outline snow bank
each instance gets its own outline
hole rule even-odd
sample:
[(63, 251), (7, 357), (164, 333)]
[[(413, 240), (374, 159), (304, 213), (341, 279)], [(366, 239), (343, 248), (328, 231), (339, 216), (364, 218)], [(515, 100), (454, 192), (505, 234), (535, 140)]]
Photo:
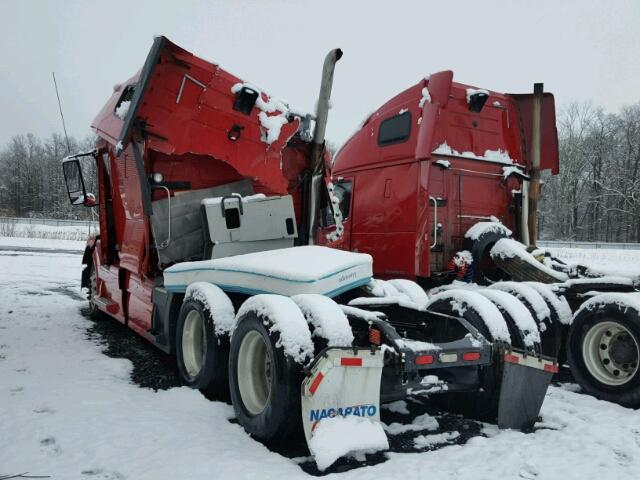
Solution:
[(533, 317), (527, 308), (517, 298), (506, 291), (487, 289), (482, 289), (477, 292), (484, 296), (506, 311), (513, 320), (517, 327), (523, 334), (523, 341), (526, 347), (533, 347), (535, 343), (541, 342), (537, 325)]
[(444, 142), (431, 152), (434, 154), (461, 157), (471, 159), (511, 165), (517, 163), (509, 156), (508, 152), (501, 150), (485, 150), (484, 155), (477, 155), (473, 152), (466, 151), (464, 152), (459, 152), (448, 145), (447, 142)]
[(436, 301), (443, 300), (449, 300), (453, 309), (458, 315), (463, 316), (467, 309), (471, 308), (477, 312), (484, 322), (494, 340), (500, 340), (511, 343), (511, 339), (506, 322), (497, 307), (487, 298), (471, 290), (454, 289), (441, 292), (431, 298), (427, 308)]
[(338, 304), (330, 298), (322, 295), (314, 294), (302, 294), (290, 297), (298, 306), (308, 322), (313, 325), (313, 336), (321, 337), (327, 340), (329, 347), (338, 346), (351, 346), (354, 339), (352, 331), (346, 316)]
[(491, 221), (485, 222), (478, 222), (471, 227), (465, 234), (465, 238), (475, 241), (483, 234), (487, 232), (492, 232), (500, 234), (503, 234), (508, 237), (512, 236), (512, 232), (505, 226), (495, 217), (492, 217)]
[(208, 310), (214, 322), (214, 327), (216, 335), (225, 335), (230, 333), (235, 323), (235, 311), (231, 301), (224, 291), (217, 286), (206, 282), (194, 282), (188, 286), (185, 295), (184, 300), (194, 299), (201, 302), (204, 306), (205, 310)]
[(413, 431), (420, 431), (424, 430), (433, 431), (439, 429), (439, 424), (436, 418), (427, 413), (419, 415), (414, 418), (410, 424), (402, 424), (395, 422), (388, 425), (383, 425), (384, 430), (391, 435), (396, 435)]
[(283, 348), (285, 354), (298, 363), (302, 363), (306, 360), (313, 358), (314, 349), (310, 331), (302, 313), (294, 301), (290, 298), (279, 295), (263, 294), (249, 297), (242, 305), (236, 314), (235, 326), (246, 313), (253, 312), (259, 316), (270, 321), (269, 332), (279, 332), (279, 339), (276, 346)]
[(523, 282), (527, 285), (535, 290), (549, 303), (550, 303), (555, 310), (558, 316), (558, 321), (563, 324), (568, 325), (572, 322), (572, 314), (571, 309), (565, 297), (563, 296), (556, 295), (551, 286), (538, 282)]
[(328, 418), (319, 423), (312, 437), (308, 443), (309, 449), (314, 457), (319, 470), (323, 471), (330, 466), (340, 457), (360, 452), (370, 453), (381, 450), (385, 450), (389, 448), (387, 437), (379, 424), (367, 418), (353, 416), (339, 417)]
[(554, 270), (538, 261), (528, 252), (523, 244), (513, 239), (504, 238), (499, 240), (498, 240), (491, 250), (491, 256), (493, 257), (497, 256), (503, 259), (512, 258), (518, 258), (530, 264), (559, 281), (566, 281), (568, 278), (567, 274)]

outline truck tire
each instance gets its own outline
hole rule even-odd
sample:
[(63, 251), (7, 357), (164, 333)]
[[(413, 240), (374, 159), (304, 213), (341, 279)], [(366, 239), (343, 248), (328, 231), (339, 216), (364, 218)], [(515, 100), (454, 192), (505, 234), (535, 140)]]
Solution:
[(176, 327), (176, 362), (181, 379), (186, 385), (199, 390), (209, 397), (224, 400), (229, 399), (228, 372), (229, 340), (227, 335), (216, 335), (214, 325), (215, 320), (201, 301), (192, 298), (185, 300), (181, 308)]
[[(542, 349), (541, 342), (535, 340), (539, 338), (539, 330), (532, 314), (527, 306), (511, 293), (503, 291), (491, 289), (479, 289), (478, 293), (487, 297), (500, 311), (508, 327), (512, 346), (529, 352), (533, 354), (539, 354)], [(536, 336), (532, 341), (531, 336)], [(529, 337), (529, 341), (527, 343), (527, 337)], [(526, 318), (526, 322), (522, 321)]]
[(88, 315), (93, 320), (100, 320), (105, 318), (105, 316), (98, 308), (94, 301), (94, 299), (98, 296), (97, 287), (97, 274), (92, 261), (90, 261), (85, 267), (87, 282)]
[(544, 323), (545, 327), (540, 329), (542, 345), (542, 354), (556, 358), (561, 365), (565, 363), (566, 357), (566, 351), (564, 347), (563, 335), (566, 333), (567, 327), (571, 322), (572, 316), (571, 309), (565, 298), (554, 293), (549, 285), (538, 282), (525, 282), (525, 284), (533, 288), (540, 294), (547, 304), (551, 313), (550, 317)]
[[(495, 423), (497, 419), (503, 364), (502, 358), (504, 353), (503, 349), (494, 343), (494, 357), (491, 365), (480, 367), (479, 376), (481, 390), (475, 392), (435, 395), (431, 397), (437, 405), (446, 410), (464, 415), (477, 420)], [(454, 310), (451, 305), (451, 299), (434, 300), (428, 308), (433, 311), (455, 316), (461, 316), (470, 323), (490, 342), (495, 341), (480, 313), (472, 305), (467, 305), (463, 315)]]
[[(600, 399), (614, 402), (627, 407), (636, 408), (640, 407), (640, 309), (612, 300), (592, 308), (583, 308), (576, 314), (568, 334), (567, 355), (573, 377), (586, 392)], [(635, 294), (617, 294), (622, 296)]]
[(493, 260), (490, 254), (491, 250), (497, 241), (503, 238), (508, 238), (504, 232), (492, 231), (485, 231), (471, 244), (470, 248), (473, 259), (473, 276), (474, 282), (483, 285), (488, 285), (494, 282), (507, 279), (508, 275), (503, 270), (499, 268)]
[(340, 306), (331, 298), (318, 294), (300, 294), (291, 297), (302, 313), (308, 324), (314, 347), (314, 355), (318, 355), (322, 350), (328, 347), (349, 347), (353, 344), (354, 338), (352, 330), (346, 315), (343, 312)]
[(303, 376), (301, 366), (290, 357), (285, 355), (283, 348), (278, 347), (279, 333), (269, 331), (264, 319), (250, 310), (240, 318), (232, 336), (229, 363), (229, 378), (231, 399), (239, 424), (255, 438), (268, 444), (276, 444), (302, 435), (301, 408), (301, 384)]

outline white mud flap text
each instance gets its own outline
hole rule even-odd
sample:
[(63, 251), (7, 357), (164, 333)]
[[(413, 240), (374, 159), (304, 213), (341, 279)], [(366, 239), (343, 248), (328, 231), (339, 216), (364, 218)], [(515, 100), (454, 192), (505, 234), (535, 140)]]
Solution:
[[(324, 469), (339, 457), (355, 451), (389, 447), (380, 422), (379, 405), (381, 377), (383, 365), (383, 353), (379, 350), (373, 352), (368, 349), (360, 349), (355, 354), (353, 349), (337, 348), (330, 348), (322, 352), (322, 357), (314, 364), (309, 375), (302, 381), (302, 417), (305, 436), (311, 452), (314, 456), (320, 469)], [(340, 441), (340, 448), (336, 445), (321, 445), (320, 438), (314, 438), (314, 434), (324, 429), (323, 436), (327, 439), (334, 437), (342, 425), (346, 429)], [(326, 423), (326, 427), (318, 428), (322, 422)], [(372, 445), (372, 437), (379, 439)]]
[(504, 363), (499, 401), (498, 416), (498, 427), (522, 430), (530, 430), (536, 422), (550, 382), (552, 377), (559, 370), (555, 359), (543, 356), (527, 355), (513, 350), (504, 354), (503, 359)]

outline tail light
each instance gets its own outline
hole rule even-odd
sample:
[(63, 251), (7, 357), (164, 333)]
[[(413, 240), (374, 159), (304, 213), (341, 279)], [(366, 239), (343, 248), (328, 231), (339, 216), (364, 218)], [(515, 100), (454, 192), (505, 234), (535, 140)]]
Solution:
[(381, 345), (381, 332), (380, 330), (371, 328), (370, 330), (369, 328), (369, 342), (372, 344), (377, 345)]
[(435, 359), (433, 355), (420, 355), (416, 357), (415, 361), (416, 365), (425, 365), (434, 363)]
[(467, 353), (463, 353), (463, 360), (466, 361), (475, 361), (479, 360), (481, 355), (480, 352), (465, 352)]

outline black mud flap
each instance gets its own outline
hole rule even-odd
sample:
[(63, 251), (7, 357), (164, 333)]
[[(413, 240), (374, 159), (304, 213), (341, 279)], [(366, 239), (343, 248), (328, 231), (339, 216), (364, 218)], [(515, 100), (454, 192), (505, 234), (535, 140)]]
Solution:
[(504, 429), (530, 430), (536, 422), (550, 382), (552, 377), (558, 370), (558, 366), (556, 360), (550, 357), (531, 355), (526, 355), (521, 351), (512, 350), (504, 354), (503, 359), (504, 363), (498, 408), (498, 427)]

